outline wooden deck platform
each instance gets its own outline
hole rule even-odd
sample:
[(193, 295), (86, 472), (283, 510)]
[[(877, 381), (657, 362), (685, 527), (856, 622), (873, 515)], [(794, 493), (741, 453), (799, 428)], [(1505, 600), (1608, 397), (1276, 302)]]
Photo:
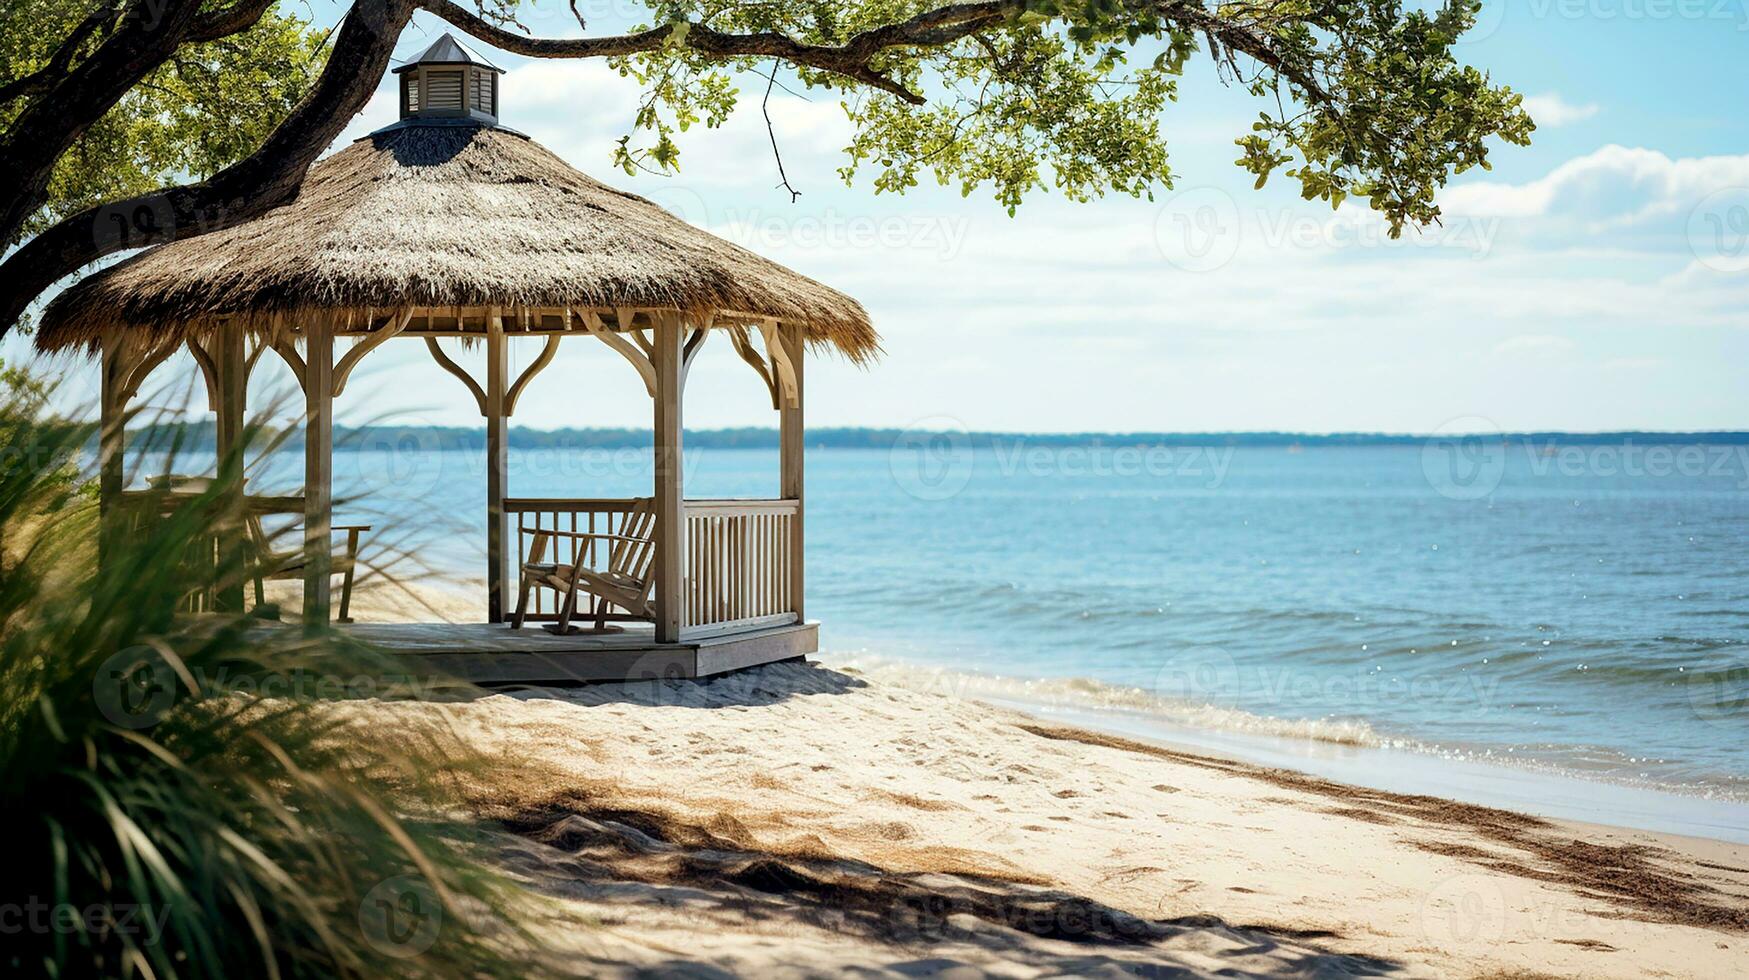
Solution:
[(703, 678), (760, 665), (799, 658), (818, 650), (818, 622), (806, 622), (761, 628), (752, 631), (665, 644), (656, 641), (648, 624), (633, 624), (621, 632), (556, 636), (532, 624), (518, 631), (501, 624), (355, 624), (339, 627), (354, 637), (390, 652), (417, 658), (422, 665), (480, 684), (550, 684)]

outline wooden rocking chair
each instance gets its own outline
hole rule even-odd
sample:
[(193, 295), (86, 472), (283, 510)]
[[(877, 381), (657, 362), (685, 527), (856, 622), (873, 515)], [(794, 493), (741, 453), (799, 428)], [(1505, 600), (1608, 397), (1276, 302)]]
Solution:
[[(655, 549), (654, 543), (655, 519), (652, 498), (637, 498), (624, 517), (616, 534), (522, 527), (520, 531), (533, 535), (527, 561), (521, 565), (519, 597), (511, 628), (521, 629), (525, 622), (530, 591), (536, 587), (553, 588), (560, 597), (557, 623), (544, 628), (561, 635), (577, 631), (569, 624), (576, 611), (577, 592), (585, 592), (594, 597), (595, 631), (606, 631), (609, 605), (620, 607), (635, 617), (651, 618)], [(570, 564), (545, 561), (549, 543), (560, 537), (575, 540), (575, 561)], [(609, 541), (607, 566), (599, 569), (587, 567), (593, 541)]]
[[(303, 550), (273, 551), (258, 514), (250, 514), (247, 518), (248, 532), (253, 548), (250, 571), (254, 584), (256, 607), (277, 620), (277, 608), (266, 604), (264, 580), (303, 579), (307, 556)], [(345, 552), (332, 555), (329, 572), (342, 575), (341, 595), (336, 622), (343, 624), (351, 623), (350, 602), (362, 532), (371, 531), (371, 525), (333, 525), (331, 531), (347, 533)]]

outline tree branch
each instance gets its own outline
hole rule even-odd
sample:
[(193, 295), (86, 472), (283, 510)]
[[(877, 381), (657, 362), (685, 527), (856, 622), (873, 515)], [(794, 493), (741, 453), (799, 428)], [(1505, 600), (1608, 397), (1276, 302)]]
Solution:
[(208, 42), (241, 33), (254, 27), (273, 4), (273, 0), (239, 0), (231, 6), (203, 14), (190, 29), (187, 40), (192, 43)]
[(0, 245), (15, 241), (24, 222), (39, 207), (54, 165), (73, 143), (144, 77), (174, 53), (199, 12), (200, 0), (165, 0), (161, 5), (145, 0), (132, 0), (122, 11), (119, 25), (93, 53), (49, 86), (8, 125), (0, 145), (0, 171), (16, 182), (21, 190), (6, 197), (0, 209)]
[[(900, 21), (859, 32), (841, 44), (814, 44), (773, 31), (731, 34), (697, 23), (676, 23), (616, 36), (574, 39), (529, 38), (507, 30), (450, 0), (357, 0), (340, 31), (333, 54), (313, 89), (258, 151), (207, 180), (120, 201), (72, 215), (29, 241), (0, 263), (0, 335), (16, 322), (30, 302), (64, 276), (118, 251), (238, 225), (294, 198), (310, 166), (365, 104), (382, 78), (400, 33), (416, 9), (424, 9), (488, 44), (532, 58), (569, 59), (634, 55), (674, 45), (715, 58), (759, 57), (834, 74), (920, 106), (926, 100), (875, 66), (882, 54), (898, 49), (943, 47), (1002, 24), (1025, 10), (1024, 0), (949, 2)], [(0, 168), (24, 188), (0, 201), (0, 241), (11, 241), (41, 203), (50, 171), (80, 134), (184, 44), (210, 41), (246, 30), (257, 23), (273, 0), (239, 0), (230, 6), (201, 13), (201, 0), (127, 0), (117, 26), (89, 57), (65, 71), (7, 127), (0, 141)], [(1219, 16), (1194, 0), (1129, 0), (1186, 29), (1201, 32), (1228, 50), (1242, 52), (1289, 81), (1309, 102), (1327, 104), (1333, 101), (1309, 68), (1281, 56), (1266, 28)], [(62, 48), (71, 52), (97, 28), (80, 25)], [(56, 53), (64, 69), (74, 58)]]
[(784, 167), (769, 109), (769, 100), (775, 86), (778, 64), (774, 61), (771, 68), (768, 84), (761, 107), (781, 182), (780, 186), (790, 194), (792, 205), (802, 195), (791, 185)]
[(1283, 60), (1270, 45), (1270, 39), (1250, 26), (1227, 20), (1194, 3), (1169, 3), (1159, 5), (1161, 13), (1188, 28), (1202, 32), (1233, 50), (1240, 51), (1277, 73), (1303, 92), (1308, 101), (1324, 104), (1330, 103), (1332, 99), (1319, 80), (1310, 73)]
[(294, 199), (310, 166), (364, 107), (389, 66), (394, 47), (413, 10), (407, 0), (360, 0), (347, 15), (327, 65), (315, 87), (258, 151), (206, 180), (91, 208), (63, 220), (21, 246), (0, 265), (0, 280), (7, 284), (0, 298), (0, 323), (9, 328), (22, 315), (29, 303), (63, 276), (118, 251), (175, 240), (241, 224)]
[(948, 42), (938, 32), (955, 29), (961, 37), (1019, 4), (1013, 0), (995, 0), (966, 4), (951, 4), (918, 15), (906, 21), (862, 32), (841, 46), (808, 44), (778, 32), (727, 33), (693, 22), (665, 25), (630, 34), (578, 39), (528, 38), (497, 26), (450, 0), (415, 0), (420, 7), (481, 40), (509, 52), (535, 58), (558, 59), (623, 56), (659, 50), (671, 42), (714, 57), (767, 57), (829, 72), (885, 91), (918, 106), (926, 100), (871, 66), (869, 60), (888, 48)]

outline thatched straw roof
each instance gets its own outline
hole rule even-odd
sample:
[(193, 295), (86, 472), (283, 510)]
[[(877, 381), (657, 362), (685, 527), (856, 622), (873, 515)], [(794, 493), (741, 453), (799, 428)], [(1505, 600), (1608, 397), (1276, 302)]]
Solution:
[(38, 334), (38, 346), (48, 352), (92, 344), (113, 331), (147, 330), (158, 336), (237, 328), (267, 333), (275, 322), (342, 309), (415, 307), (594, 308), (626, 307), (675, 310), (695, 316), (727, 312), (803, 323), (812, 342), (830, 344), (857, 361), (877, 352), (877, 338), (862, 307), (854, 299), (692, 226), (644, 198), (599, 184), (525, 136), (492, 127), (403, 123), (366, 138), (313, 167), (296, 201), (242, 225), (151, 249), (68, 288), (47, 307)]

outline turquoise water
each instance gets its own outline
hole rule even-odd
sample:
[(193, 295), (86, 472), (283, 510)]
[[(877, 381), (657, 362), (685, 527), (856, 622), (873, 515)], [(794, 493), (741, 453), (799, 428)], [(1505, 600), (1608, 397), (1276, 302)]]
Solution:
[[(1279, 736), (1502, 760), (1734, 799), (1749, 796), (1749, 447), (1581, 447), (1539, 451), (1522, 446), (1450, 447), (1180, 449), (1169, 454), (1010, 445), (977, 448), (951, 440), (880, 450), (821, 450), (808, 452), (808, 609), (828, 651), (1028, 680), (1037, 692), (1207, 725)], [(337, 490), (357, 515), (397, 514), (395, 530), (381, 535), (449, 574), (483, 579), (484, 475), (478, 453), (426, 452), (413, 445), (336, 457)], [(650, 486), (647, 453), (595, 450), (512, 453), (512, 496), (630, 496)], [(777, 488), (775, 451), (709, 450), (688, 453), (688, 496), (771, 496)], [(295, 485), (299, 461), (287, 460), (279, 478)]]

